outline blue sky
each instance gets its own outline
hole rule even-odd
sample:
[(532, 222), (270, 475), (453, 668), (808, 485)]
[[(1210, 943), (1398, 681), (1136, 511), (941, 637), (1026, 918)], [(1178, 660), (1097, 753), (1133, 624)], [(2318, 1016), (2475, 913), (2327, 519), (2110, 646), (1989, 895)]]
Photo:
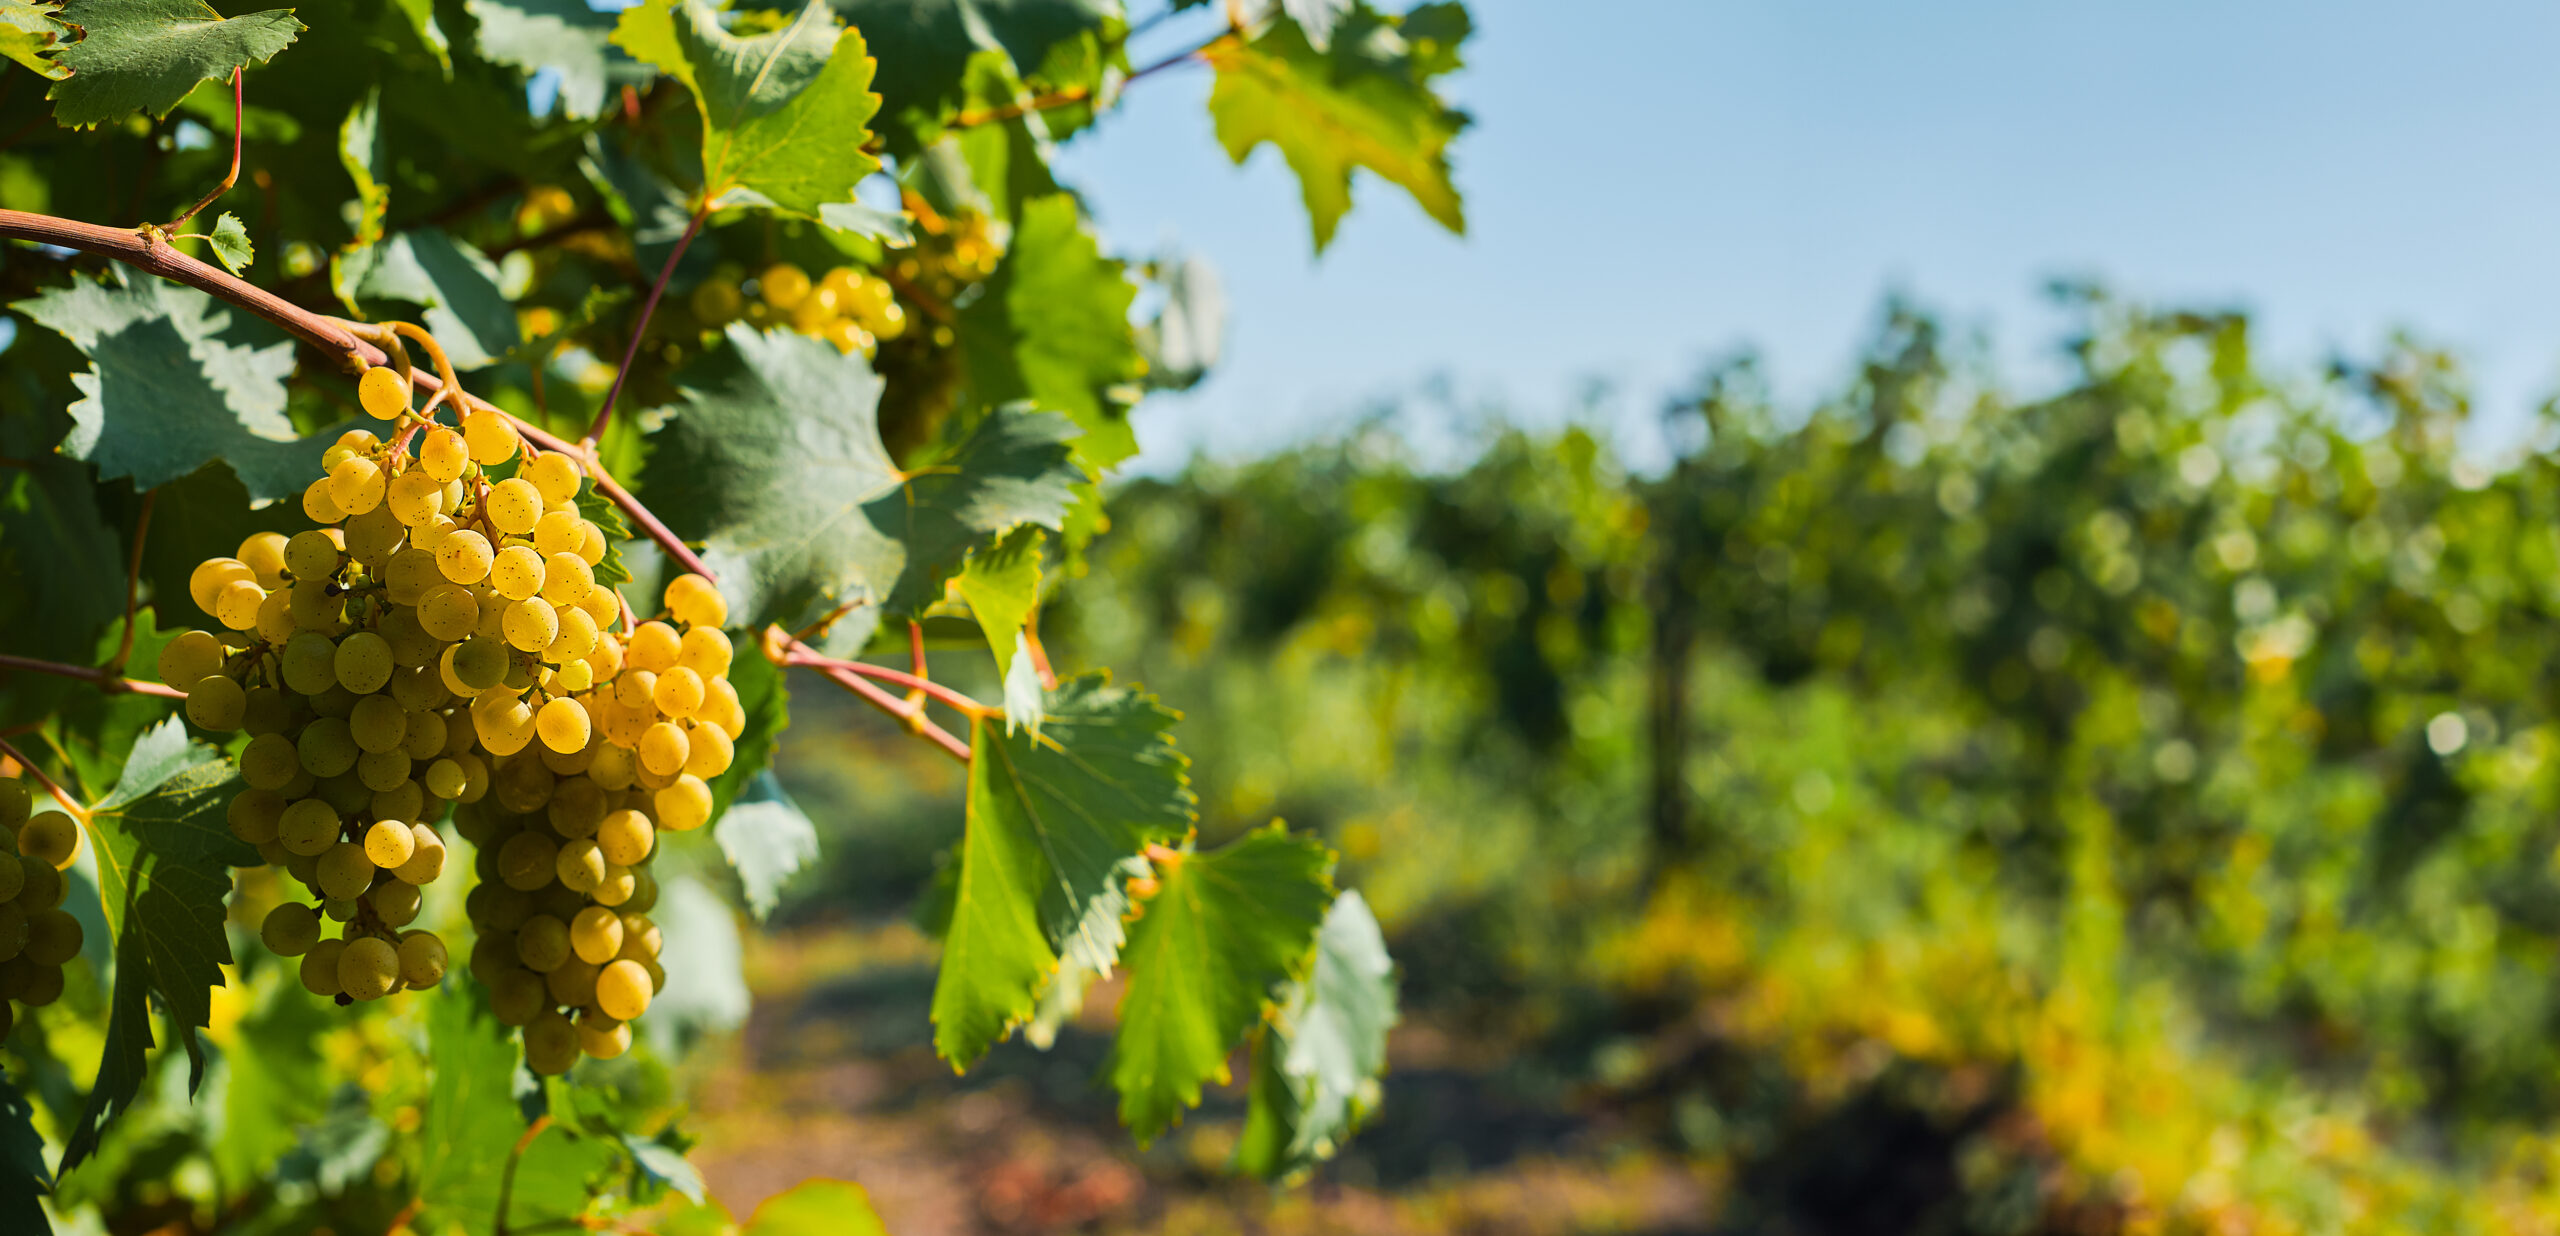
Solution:
[[(1782, 393), (1807, 398), (1843, 378), (1885, 292), (1899, 290), (1996, 339), (2009, 372), (2032, 383), (2062, 322), (2038, 290), (2053, 275), (2092, 275), (2145, 300), (2252, 310), (2276, 356), (2309, 364), (2337, 350), (2368, 351), (2396, 326), (2457, 347), (2476, 367), (2486, 416), (2509, 423), (2560, 382), (2560, 75), (2560, 9), (2511, 3), (2419, 7), (2373, 3), (1939, 4), (1475, 0), (1478, 34), (1454, 91), (1478, 121), (1455, 148), (1470, 235), (1445, 236), (1392, 186), (1367, 178), (1331, 250), (1314, 259), (1294, 180), (1269, 148), (1238, 169), (1215, 144), (1204, 108), (1208, 75), (1187, 69), (1138, 84), (1103, 129), (1068, 146), (1063, 170), (1091, 199), (1111, 246), (1133, 256), (1177, 245), (1217, 264), (1233, 305), (1224, 368), (1194, 393), (1153, 397), (1139, 412), (1150, 467), (1172, 466), (1197, 448), (1233, 456), (1328, 430), (1439, 377), (1462, 407), (1496, 406), (1533, 423), (1577, 415), (1608, 424), (1638, 460), (1657, 452), (1655, 409), (1706, 358), (1746, 342), (1762, 349)], [(1176, 21), (1150, 33), (1135, 57), (1180, 47), (1199, 27)], [(1574, 413), (1595, 377), (1614, 394)]]

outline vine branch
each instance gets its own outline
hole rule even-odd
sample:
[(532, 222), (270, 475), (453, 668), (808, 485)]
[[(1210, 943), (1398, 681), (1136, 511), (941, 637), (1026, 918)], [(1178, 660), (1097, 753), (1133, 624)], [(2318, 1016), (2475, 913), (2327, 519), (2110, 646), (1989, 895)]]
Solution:
[(229, 170), (216, 187), (201, 200), (167, 224), (162, 225), (163, 230), (173, 232), (232, 189), (236, 185), (241, 166), (245, 119), (243, 70), (235, 67), (231, 76), (235, 99), (234, 141)]
[(87, 682), (109, 693), (132, 693), (184, 700), (188, 693), (171, 685), (127, 678), (106, 669), (72, 665), (10, 654), (0, 654), (0, 670), (20, 670), (48, 674)]
[(592, 454), (592, 448), (607, 426), (619, 394), (626, 384), (650, 320), (682, 256), (707, 219), (711, 204), (706, 200), (693, 214), (684, 233), (679, 237), (645, 299), (615, 377), (590, 424), (581, 439), (582, 454)]
[(16, 747), (5, 739), (0, 739), (0, 753), (17, 763), (28, 775), (32, 776), (77, 820), (85, 822), (90, 819), (90, 811)]
[(520, 1162), (530, 1145), (553, 1121), (548, 1113), (534, 1119), (512, 1148), (502, 1172), (494, 1225), (495, 1236), (511, 1236), (508, 1219), (515, 1182)]

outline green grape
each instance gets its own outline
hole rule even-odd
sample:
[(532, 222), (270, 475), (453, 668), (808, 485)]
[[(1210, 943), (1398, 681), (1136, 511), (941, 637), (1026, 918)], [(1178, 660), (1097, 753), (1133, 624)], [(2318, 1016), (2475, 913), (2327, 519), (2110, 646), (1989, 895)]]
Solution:
[(332, 848), (340, 838), (341, 818), (335, 808), (325, 801), (317, 798), (306, 798), (288, 805), (279, 817), (278, 842), (292, 855), (315, 857)]
[(496, 554), (488, 574), (489, 582), (499, 595), (512, 603), (534, 596), (542, 589), (547, 577), (547, 569), (541, 555), (528, 545), (510, 545)]
[(161, 682), (184, 687), (220, 672), (226, 654), (219, 641), (210, 632), (188, 631), (180, 634), (162, 649), (156, 662)]
[(448, 849), (432, 827), (424, 823), (409, 825), (412, 838), (411, 857), (394, 871), (394, 875), (400, 881), (415, 886), (421, 886), (435, 881), (441, 874), (448, 857)]
[(246, 693), (242, 729), (253, 737), (281, 733), (294, 727), (293, 702), (283, 691), (270, 687), (252, 687)]
[(343, 816), (364, 810), (369, 806), (374, 791), (363, 783), (360, 777), (351, 769), (347, 772), (318, 780), (313, 791)]
[(600, 966), (616, 958), (621, 950), (623, 939), (623, 927), (620, 917), (604, 907), (591, 906), (579, 912), (569, 925), (569, 935), (573, 950), (580, 959)]
[(22, 778), (0, 778), (0, 829), (5, 829), (13, 834), (27, 822), (33, 811), (33, 796)]
[(479, 608), (477, 600), (465, 586), (444, 581), (428, 589), (417, 604), (418, 622), (425, 632), (439, 640), (449, 642), (466, 638), (478, 624)]
[(513, 932), (536, 912), (533, 896), (500, 883), (484, 882), (475, 886), (466, 898), (466, 912), (472, 921), (487, 929)]
[(571, 942), (567, 924), (555, 917), (545, 914), (537, 914), (527, 919), (516, 932), (517, 957), (525, 967), (538, 972), (549, 972), (565, 962), (571, 956)]
[(434, 760), (427, 768), (422, 779), (427, 790), (441, 798), (458, 799), (466, 785), (462, 766), (450, 757)]
[(16, 860), (16, 856), (0, 856), (0, 903), (14, 901), (24, 887), (25, 877), (24, 870)]
[(341, 550), (339, 543), (324, 530), (310, 530), (295, 535), (288, 541), (285, 552), (286, 567), (297, 581), (321, 580), (333, 576), (339, 567)]
[(547, 991), (553, 1003), (574, 1007), (592, 1004), (596, 994), (596, 981), (601, 968), (572, 956), (544, 974)]
[(442, 980), (448, 964), (448, 953), (445, 943), (434, 933), (425, 931), (408, 931), (401, 936), (398, 947), (401, 980), (412, 989), (432, 988)]
[(419, 605), (429, 590), (447, 583), (435, 554), (423, 548), (410, 546), (399, 549), (389, 557), (383, 572), (386, 594), (397, 606), (414, 606)]
[(79, 851), (82, 835), (78, 826), (69, 815), (58, 812), (45, 812), (34, 816), (19, 830), (16, 840), (21, 857), (34, 859), (58, 871), (71, 863)]
[(306, 630), (287, 643), (281, 656), (283, 675), (287, 687), (306, 696), (316, 696), (337, 684), (335, 663), (336, 646), (327, 636)]
[(357, 701), (347, 718), (351, 735), (361, 751), (368, 753), (386, 752), (401, 748), (407, 736), (410, 715), (391, 696), (365, 695)]
[(552, 604), (537, 596), (522, 599), (507, 607), (504, 614), (504, 638), (509, 645), (521, 651), (539, 653), (546, 649), (558, 635), (561, 621)]
[(393, 420), (409, 410), (410, 385), (396, 369), (386, 366), (374, 366), (366, 369), (360, 377), (358, 385), (359, 403), (367, 414), (379, 420)]
[(62, 966), (80, 953), (85, 934), (78, 919), (61, 909), (45, 909), (27, 915), (27, 938), (22, 956), (41, 965)]
[(603, 966), (596, 983), (595, 1004), (605, 1015), (627, 1022), (645, 1014), (654, 993), (654, 985), (648, 972), (637, 962), (623, 958)]
[(243, 781), (255, 789), (263, 791), (279, 790), (291, 781), (293, 774), (301, 768), (295, 743), (280, 734), (269, 733), (252, 739), (243, 749), (239, 758), (239, 766)]
[(579, 839), (565, 842), (556, 850), (554, 874), (563, 886), (582, 893), (592, 890), (603, 880), (607, 861), (594, 839)]
[(426, 796), (418, 782), (412, 778), (389, 790), (374, 792), (366, 807), (376, 819), (404, 820), (418, 820), (425, 814)]
[(526, 892), (537, 890), (553, 881), (559, 848), (550, 840), (532, 832), (522, 832), (508, 839), (499, 850), (498, 869), (502, 880), (508, 887)]
[(287, 611), (297, 627), (303, 631), (332, 634), (343, 627), (346, 600), (341, 596), (332, 594), (330, 581), (324, 577), (296, 581), (292, 587)]
[(373, 884), (376, 869), (366, 856), (364, 847), (353, 842), (340, 841), (319, 856), (316, 871), (319, 892), (332, 899), (351, 900), (361, 897)]
[(27, 918), (29, 911), (23, 901), (0, 903), (0, 964), (18, 957), (23, 950), (28, 934)]
[(406, 863), (415, 852), (415, 838), (408, 824), (394, 820), (380, 820), (371, 825), (364, 837), (363, 850), (374, 866), (385, 869), (395, 869)]
[(484, 926), (475, 939), (468, 963), (470, 974), (494, 988), (503, 974), (522, 971), (517, 957), (514, 931), (489, 929)]
[(383, 925), (393, 928), (405, 927), (417, 918), (422, 898), (418, 886), (395, 879), (378, 883), (364, 896), (376, 917)]
[(328, 478), (323, 477), (310, 483), (301, 494), (301, 506), (306, 516), (316, 523), (327, 524), (335, 523), (345, 515), (336, 503), (330, 491)]
[[(278, 841), (281, 816), (287, 802), (282, 795), (271, 789), (249, 788), (235, 795), (226, 810), (228, 826), (235, 836), (249, 844), (263, 846)], [(4, 872), (0, 872), (0, 879), (6, 879)]]
[(489, 691), (503, 680), (508, 664), (507, 650), (499, 641), (483, 639), (476, 636), (457, 645), (453, 654), (453, 670), (456, 677), (476, 693)]
[(381, 999), (397, 989), (399, 982), (399, 960), (396, 946), (379, 938), (367, 936), (356, 939), (346, 944), (339, 963), (339, 983), (345, 994), (360, 1002)]
[(448, 738), (446, 719), (442, 714), (432, 711), (419, 711), (404, 714), (406, 733), (401, 749), (416, 760), (429, 760), (441, 754)]
[(547, 818), (553, 830), (564, 838), (573, 839), (594, 836), (608, 809), (603, 791), (589, 778), (579, 776), (560, 782), (547, 806)]
[(392, 790), (409, 780), (414, 764), (410, 756), (404, 751), (396, 750), (361, 754), (357, 760), (356, 771), (358, 780), (370, 794)]
[(567, 922), (589, 903), (586, 895), (553, 882), (532, 893), (537, 913), (544, 913)]
[(546, 806), (555, 790), (557, 778), (536, 760), (521, 760), (512, 762), (499, 770), (494, 784), (499, 806), (510, 813), (522, 815), (540, 811)]
[(359, 697), (333, 681), (330, 686), (306, 700), (314, 716), (347, 720), (351, 718)]
[(309, 904), (298, 902), (285, 902), (277, 906), (266, 915), (260, 927), (261, 939), (267, 949), (278, 956), (299, 956), (306, 953), (318, 943), (322, 928), (321, 918)]
[(492, 1011), (499, 1023), (508, 1026), (525, 1026), (545, 1011), (547, 996), (542, 978), (510, 963), (511, 968), (488, 982)]
[[(395, 674), (391, 686), (391, 696), (414, 715), (442, 707), (452, 699), (452, 692), (445, 687), (434, 663), (402, 670)], [(413, 719), (413, 727), (418, 723)]]
[(526, 1065), (538, 1075), (555, 1076), (567, 1072), (581, 1055), (575, 1025), (556, 1010), (544, 1010), (526, 1023), (523, 1032)]
[(302, 767), (316, 777), (325, 780), (351, 770), (360, 754), (347, 722), (338, 718), (322, 716), (306, 725), (297, 739), (297, 749)]
[(259, 639), (272, 644), (280, 644), (289, 638), (297, 629), (292, 616), (292, 593), (290, 585), (284, 585), (268, 594), (261, 602), (254, 619), (253, 632)]
[(214, 674), (199, 680), (190, 688), (186, 699), (185, 710), (191, 722), (208, 731), (225, 732), (238, 729), (245, 717), (246, 693), (238, 683), (223, 675)]
[(64, 985), (63, 968), (57, 965), (38, 965), (33, 968), (16, 1000), (30, 1007), (43, 1007), (54, 1003), (62, 993)]
[(378, 691), (387, 685), (396, 663), (389, 641), (375, 632), (359, 631), (349, 635), (337, 645), (333, 659), (335, 681), (350, 691), (362, 696)]

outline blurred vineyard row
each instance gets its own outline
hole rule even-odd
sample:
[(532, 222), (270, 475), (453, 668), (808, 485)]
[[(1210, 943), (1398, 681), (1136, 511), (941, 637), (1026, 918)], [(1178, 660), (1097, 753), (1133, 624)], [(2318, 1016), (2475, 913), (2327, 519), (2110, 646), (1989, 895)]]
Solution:
[[(1774, 407), (1747, 359), (1717, 368), (1670, 417), (1686, 449), (1665, 475), (1634, 477), (1589, 433), (1502, 434), (1460, 470), (1417, 469), (1386, 432), (1124, 489), (1092, 566), (1047, 621), (1068, 660), (1119, 666), (1192, 711), (1185, 733), (1211, 828), (1235, 831), (1277, 815), (1331, 836), (1395, 939), (1411, 1026), (1455, 1029), (1489, 1061), (1486, 1084), (1562, 1088), (1654, 1153), (1685, 1158), (1723, 1185), (1705, 1225), (1804, 1231), (2560, 1231), (2560, 1034), (2555, 1034), (2560, 758), (2560, 468), (2537, 452), (2492, 468), (2456, 451), (2470, 408), (2457, 366), (2414, 342), (2312, 372), (2271, 370), (2239, 316), (2155, 312), (2079, 289), (2068, 384), (2027, 401), (1922, 313), (1892, 310), (1852, 384), (1813, 410)], [(1393, 1109), (1339, 1170), (1430, 1153)]]

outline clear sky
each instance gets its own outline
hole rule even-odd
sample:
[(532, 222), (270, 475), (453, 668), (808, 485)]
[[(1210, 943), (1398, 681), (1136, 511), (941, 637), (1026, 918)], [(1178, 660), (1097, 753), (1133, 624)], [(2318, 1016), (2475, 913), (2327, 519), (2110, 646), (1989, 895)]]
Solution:
[[(2251, 309), (2277, 356), (2308, 364), (2338, 350), (2367, 352), (2397, 326), (2454, 346), (2474, 364), (2487, 417), (2509, 421), (2560, 384), (2560, 71), (2560, 8), (2519, 3), (2419, 6), (2352, 0), (2150, 4), (1473, 0), (1479, 34), (1453, 90), (1478, 121), (1454, 149), (1471, 228), (1463, 240), (1442, 234), (1394, 187), (1365, 178), (1332, 249), (1314, 259), (1294, 179), (1269, 147), (1236, 168), (1213, 141), (1202, 70), (1141, 82), (1103, 129), (1068, 146), (1065, 173), (1088, 194), (1112, 247), (1131, 256), (1178, 245), (1218, 265), (1233, 307), (1224, 368), (1194, 393), (1154, 396), (1138, 415), (1151, 467), (1174, 465), (1196, 448), (1235, 455), (1341, 426), (1365, 409), (1442, 377), (1463, 406), (1493, 405), (1537, 423), (1569, 416), (1594, 377), (1615, 391), (1593, 411), (1640, 460), (1656, 452), (1655, 410), (1708, 357), (1747, 342), (1763, 350), (1782, 393), (1805, 398), (1842, 380), (1885, 292), (1899, 290), (1996, 339), (2011, 373), (2033, 381), (2061, 323), (2039, 290), (2054, 275), (2092, 275), (2147, 301)], [(1200, 27), (1172, 21), (1137, 45), (1135, 59), (1182, 46)]]

